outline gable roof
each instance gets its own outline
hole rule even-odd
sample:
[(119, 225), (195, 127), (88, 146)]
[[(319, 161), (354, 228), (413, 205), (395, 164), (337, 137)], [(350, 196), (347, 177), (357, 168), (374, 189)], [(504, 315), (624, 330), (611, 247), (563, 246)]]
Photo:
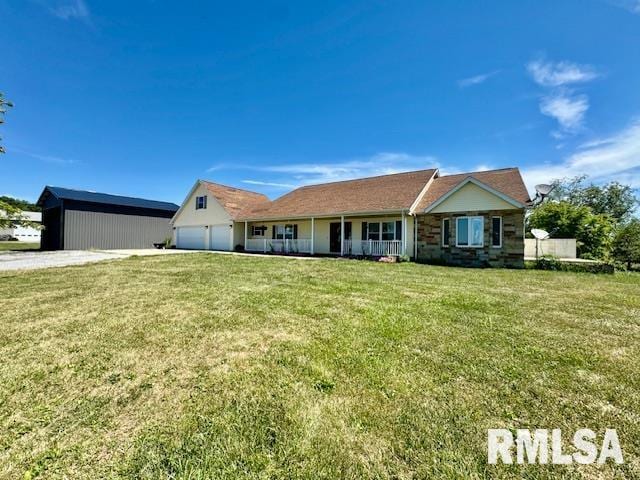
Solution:
[(270, 203), (269, 199), (266, 195), (259, 193), (207, 181), (202, 180), (198, 181), (204, 186), (229, 214), (234, 221), (242, 215), (242, 214)]
[(370, 213), (392, 211), (409, 210), (423, 190), (425, 186), (437, 172), (434, 168), (408, 172), (300, 187), (271, 202), (262, 204), (245, 211), (241, 218), (249, 220), (292, 218), (304, 216), (325, 216), (356, 213)]
[(452, 193), (473, 179), (474, 183), (496, 194), (506, 200), (510, 199), (521, 205), (526, 205), (530, 200), (529, 195), (518, 168), (506, 168), (504, 169), (465, 173), (436, 177), (427, 191), (414, 210), (419, 213), (430, 210)]
[(162, 210), (174, 212), (179, 209), (178, 205), (168, 202), (151, 200), (133, 197), (129, 197), (95, 192), (71, 189), (60, 187), (46, 186), (38, 199), (37, 205), (42, 206), (47, 195), (52, 195), (57, 198), (63, 200), (70, 200), (94, 203), (152, 209)]

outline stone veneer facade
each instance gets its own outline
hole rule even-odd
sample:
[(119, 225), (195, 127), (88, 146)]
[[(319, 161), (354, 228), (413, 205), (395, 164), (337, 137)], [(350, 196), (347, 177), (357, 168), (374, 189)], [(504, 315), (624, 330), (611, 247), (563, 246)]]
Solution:
[[(518, 210), (482, 211), (469, 212), (417, 215), (417, 261), (440, 263), (464, 266), (485, 267), (501, 267), (524, 268), (524, 209)], [(455, 218), (463, 216), (484, 216), (484, 247), (476, 248), (460, 248), (455, 246), (456, 230), (456, 223)], [(493, 216), (501, 216), (503, 229), (502, 247), (498, 248), (491, 247), (491, 236), (492, 220)], [(450, 239), (448, 247), (443, 247), (441, 235), (443, 218), (450, 218)]]

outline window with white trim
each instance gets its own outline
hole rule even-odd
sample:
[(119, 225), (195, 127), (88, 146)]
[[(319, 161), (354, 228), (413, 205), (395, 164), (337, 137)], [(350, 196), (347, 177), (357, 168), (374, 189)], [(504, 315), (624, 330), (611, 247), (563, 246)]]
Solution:
[(297, 238), (297, 229), (296, 225), (290, 224), (282, 225), (284, 224), (274, 225), (274, 232), (273, 239), (282, 240), (287, 240), (287, 239), (291, 240)]
[(445, 247), (449, 247), (450, 241), (450, 219), (448, 218), (443, 218), (442, 223), (442, 246)]
[(390, 241), (395, 240), (395, 221), (391, 221), (389, 222), (382, 222), (382, 240), (385, 241)]
[(393, 221), (369, 222), (362, 222), (362, 233), (361, 240), (384, 241), (401, 241), (403, 237), (403, 222), (400, 220), (391, 220)]
[(503, 228), (502, 217), (498, 216), (494, 216), (492, 219), (492, 233), (491, 231), (492, 247), (495, 248), (501, 248), (503, 239)]
[(471, 216), (467, 217), (456, 217), (456, 246), (474, 248), (483, 247), (484, 227), (484, 218), (481, 216)]
[(207, 197), (206, 195), (204, 196), (197, 196), (196, 199), (196, 210), (202, 209), (206, 209), (207, 207)]
[(380, 223), (376, 222), (375, 223), (371, 222), (372, 223), (368, 223), (368, 240), (380, 240)]

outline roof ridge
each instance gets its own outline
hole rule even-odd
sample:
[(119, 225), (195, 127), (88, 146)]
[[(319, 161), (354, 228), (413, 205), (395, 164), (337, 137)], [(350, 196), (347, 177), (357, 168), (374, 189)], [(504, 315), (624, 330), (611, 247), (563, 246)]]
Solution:
[(378, 175), (373, 175), (365, 177), (359, 177), (351, 179), (339, 180), (314, 184), (311, 184), (298, 187), (291, 191), (324, 185), (329, 185), (333, 184), (351, 182), (355, 181), (386, 177), (415, 173), (431, 171), (435, 171), (437, 168), (433, 167), (424, 169), (407, 171), (403, 172), (398, 172), (386, 174)]
[(117, 194), (113, 193), (100, 192), (92, 190), (85, 190), (74, 188), (62, 187), (50, 185), (47, 185), (43, 188), (48, 189), (57, 189), (70, 191), (83, 193), (87, 193), (99, 195), (106, 195), (116, 197), (132, 199), (137, 200), (142, 200), (151, 202), (162, 203), (166, 203), (176, 205), (175, 203), (167, 200), (159, 200), (141, 197), (136, 197), (128, 195)]
[(258, 192), (242, 188), (216, 182), (208, 181), (210, 180), (199, 179), (200, 182), (203, 182), (211, 185), (215, 185), (223, 187), (241, 191), (254, 194), (263, 196), (267, 198), (268, 198), (265, 194)]

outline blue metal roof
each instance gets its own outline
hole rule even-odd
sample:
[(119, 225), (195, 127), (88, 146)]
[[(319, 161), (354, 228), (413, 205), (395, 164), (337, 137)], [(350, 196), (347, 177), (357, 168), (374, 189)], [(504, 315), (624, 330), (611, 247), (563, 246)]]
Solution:
[(176, 212), (180, 207), (174, 203), (130, 197), (87, 191), (77, 190), (59, 187), (46, 186), (40, 198), (41, 200), (47, 191), (59, 199), (81, 201), (86, 202), (143, 208), (172, 211)]

